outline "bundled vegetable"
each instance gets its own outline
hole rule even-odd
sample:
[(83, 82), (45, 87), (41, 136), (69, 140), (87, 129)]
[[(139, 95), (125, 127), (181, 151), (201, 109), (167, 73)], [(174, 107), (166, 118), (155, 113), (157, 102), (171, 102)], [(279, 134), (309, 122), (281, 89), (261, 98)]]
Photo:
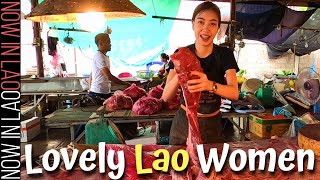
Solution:
[(243, 77), (245, 73), (246, 75), (246, 70), (242, 69), (241, 68), (239, 72), (237, 72), (237, 82), (240, 84), (244, 83), (247, 79), (244, 77)]

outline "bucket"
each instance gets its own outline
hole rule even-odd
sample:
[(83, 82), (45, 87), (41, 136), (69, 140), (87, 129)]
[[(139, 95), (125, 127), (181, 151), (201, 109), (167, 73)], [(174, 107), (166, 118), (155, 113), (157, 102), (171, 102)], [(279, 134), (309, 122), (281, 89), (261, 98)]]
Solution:
[(113, 122), (109, 120), (105, 120), (103, 112), (99, 117), (98, 119), (91, 120), (86, 124), (85, 129), (85, 134), (86, 144), (96, 145), (100, 142), (104, 142), (108, 144), (125, 144), (125, 142), (121, 133), (117, 127)]
[(241, 87), (241, 91), (249, 92), (253, 94), (255, 94), (256, 91), (261, 87), (261, 83), (262, 83), (259, 79), (255, 79), (251, 78), (253, 79), (249, 79), (243, 83)]

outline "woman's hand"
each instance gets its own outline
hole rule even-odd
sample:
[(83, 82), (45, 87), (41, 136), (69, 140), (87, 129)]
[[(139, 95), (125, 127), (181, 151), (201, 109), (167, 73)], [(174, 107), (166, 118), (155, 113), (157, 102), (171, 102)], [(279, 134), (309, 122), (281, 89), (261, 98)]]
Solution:
[(191, 75), (195, 75), (199, 77), (199, 79), (194, 79), (190, 80), (187, 82), (188, 86), (188, 90), (192, 93), (196, 92), (207, 91), (211, 90), (213, 86), (213, 82), (209, 80), (208, 79), (206, 75), (206, 74), (203, 73), (198, 71), (193, 71), (192, 70)]

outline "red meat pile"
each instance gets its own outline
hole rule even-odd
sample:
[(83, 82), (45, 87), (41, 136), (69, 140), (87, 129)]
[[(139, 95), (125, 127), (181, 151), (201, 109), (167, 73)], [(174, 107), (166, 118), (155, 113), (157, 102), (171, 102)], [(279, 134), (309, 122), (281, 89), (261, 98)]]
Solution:
[(178, 90), (175, 97), (169, 102), (163, 102), (163, 108), (166, 109), (172, 110), (175, 109), (179, 109), (180, 105), (180, 96), (181, 92), (182, 91)]
[(148, 96), (151, 97), (153, 97), (159, 99), (161, 98), (163, 91), (163, 87), (162, 89), (161, 85), (159, 85), (154, 87), (148, 92)]
[(139, 100), (135, 102), (132, 108), (132, 111), (139, 115), (149, 115), (154, 114), (161, 110), (162, 108), (162, 101), (158, 99), (152, 97), (148, 97), (146, 96), (139, 99)]
[(123, 92), (123, 94), (132, 98), (133, 102), (135, 102), (140, 98), (146, 95), (146, 91), (144, 89), (137, 86), (135, 85), (137, 84), (132, 84), (130, 87), (126, 88)]
[(105, 100), (103, 104), (107, 110), (116, 110), (127, 109), (131, 109), (133, 105), (133, 103), (132, 99), (128, 96), (126, 96), (122, 94), (116, 94)]
[[(177, 109), (180, 107), (180, 95), (181, 91), (179, 90), (178, 89), (176, 96), (169, 102), (163, 102), (163, 109), (170, 109), (168, 110)], [(148, 95), (149, 97), (153, 97), (158, 99), (162, 99), (161, 98), (163, 91), (163, 89), (161, 85), (157, 85), (159, 86), (154, 87), (149, 91)]]

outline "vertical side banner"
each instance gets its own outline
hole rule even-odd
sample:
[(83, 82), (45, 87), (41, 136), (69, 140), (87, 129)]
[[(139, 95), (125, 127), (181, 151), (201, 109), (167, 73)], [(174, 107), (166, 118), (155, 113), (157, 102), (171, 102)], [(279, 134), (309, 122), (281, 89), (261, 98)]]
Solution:
[(0, 67), (1, 65), (1, 108), (0, 112), (1, 116), (1, 164), (1, 179), (20, 179), (20, 21), (21, 17), (20, 12), (21, 7), (19, 0), (2, 0), (1, 5), (1, 59)]

